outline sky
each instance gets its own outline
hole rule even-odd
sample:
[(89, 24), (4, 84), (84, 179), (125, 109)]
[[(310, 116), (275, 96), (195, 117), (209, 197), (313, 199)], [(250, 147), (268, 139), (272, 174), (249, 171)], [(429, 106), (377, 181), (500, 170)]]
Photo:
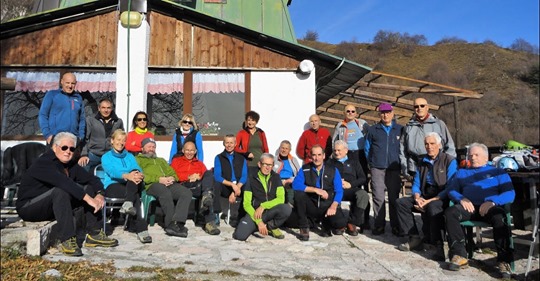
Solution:
[(457, 37), (471, 43), (481, 43), (488, 39), (503, 47), (508, 47), (518, 38), (524, 39), (533, 45), (539, 46), (539, 0), (445, 0), (324, 0), (293, 0), (289, 8), (290, 15), (297, 38), (302, 39), (308, 30), (315, 31), (320, 35), (318, 41), (335, 44), (345, 41), (355, 41), (359, 43), (371, 43), (377, 32), (382, 30), (412, 35), (423, 35), (427, 38), (429, 46), (446, 37)]

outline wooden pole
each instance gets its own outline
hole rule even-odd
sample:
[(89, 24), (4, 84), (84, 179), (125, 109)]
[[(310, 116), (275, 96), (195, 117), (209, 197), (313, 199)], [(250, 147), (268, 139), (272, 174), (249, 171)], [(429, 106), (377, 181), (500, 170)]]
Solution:
[(455, 143), (456, 149), (460, 148), (461, 146), (460, 133), (460, 129), (459, 110), (459, 104), (458, 97), (456, 96), (453, 97), (454, 108), (454, 112), (455, 132)]

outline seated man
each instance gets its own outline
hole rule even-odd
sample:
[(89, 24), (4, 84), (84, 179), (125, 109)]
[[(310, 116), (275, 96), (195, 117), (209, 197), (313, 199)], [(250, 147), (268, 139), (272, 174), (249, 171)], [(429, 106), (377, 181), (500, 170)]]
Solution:
[(439, 134), (435, 132), (430, 132), (425, 136), (424, 141), (427, 154), (421, 157), (415, 175), (412, 187), (412, 197), (402, 197), (396, 201), (396, 207), (401, 235), (408, 236), (408, 241), (401, 244), (398, 249), (402, 251), (407, 251), (422, 248), (422, 240), (419, 236), (418, 230), (414, 220), (413, 211), (421, 212), (423, 227), (424, 240), (430, 241), (429, 243), (437, 246), (437, 251), (434, 257), (435, 260), (444, 261), (445, 259), (443, 244), (444, 223), (443, 210), (448, 207), (448, 202), (447, 195), (445, 190), (446, 184), (454, 175), (457, 171), (457, 162), (453, 156), (442, 152), (442, 140)]
[(113, 247), (118, 245), (118, 240), (107, 237), (101, 227), (103, 218), (101, 210), (105, 205), (103, 185), (100, 180), (72, 161), (78, 137), (68, 132), (61, 132), (56, 135), (52, 142), (52, 150), (49, 150), (36, 160), (23, 177), (18, 192), (18, 199), (16, 203), (17, 214), (24, 220), (37, 222), (38, 221), (57, 220), (60, 244), (58, 249), (67, 256), (83, 256), (82, 252), (77, 243), (76, 234), (76, 228), (73, 210), (79, 207), (83, 208), (85, 217), (87, 233), (84, 246), (91, 247)]
[(351, 202), (348, 222), (346, 231), (350, 236), (358, 236), (358, 231), (357, 227), (361, 227), (364, 223), (364, 211), (368, 208), (369, 202), (369, 195), (361, 186), (366, 183), (366, 177), (362, 169), (360, 162), (355, 158), (347, 158), (348, 146), (346, 142), (342, 140), (337, 140), (334, 145), (334, 157), (327, 162), (328, 166), (333, 166), (337, 168), (342, 177), (343, 193), (343, 200)]
[(285, 191), (281, 183), (280, 176), (271, 170), (274, 164), (274, 158), (271, 154), (265, 153), (260, 158), (258, 165), (259, 169), (251, 169), (248, 175), (248, 179), (244, 188), (243, 207), (247, 214), (242, 218), (233, 234), (233, 238), (238, 240), (245, 241), (251, 234), (257, 230), (261, 235), (265, 236), (269, 234), (278, 239), (283, 239), (284, 237), (279, 228), (287, 219), (291, 213), (291, 208), (289, 204), (285, 204)]
[(453, 255), (448, 269), (456, 271), (462, 267), (468, 265), (467, 254), (465, 247), (465, 238), (460, 222), (468, 220), (479, 220), (489, 222), (493, 228), (494, 241), (496, 245), (498, 268), (503, 278), (510, 278), (511, 272), (510, 264), (513, 260), (513, 251), (510, 247), (511, 226), (507, 220), (504, 205), (512, 203), (515, 197), (515, 192), (510, 177), (504, 170), (488, 165), (488, 149), (484, 144), (472, 143), (469, 150), (469, 159), (471, 163), (471, 168), (458, 170), (456, 174), (447, 184), (449, 198), (456, 204), (445, 210), (446, 225), (448, 233), (448, 242), (450, 251)]
[[(231, 219), (229, 217), (230, 225), (234, 227), (238, 224), (238, 219), (243, 208), (240, 208), (242, 187), (246, 182), (247, 178), (247, 163), (243, 155), (234, 151), (236, 144), (236, 136), (229, 134), (224, 137), (223, 144), (225, 148), (224, 151), (216, 156), (214, 162), (214, 192), (221, 195), (221, 197), (227, 198), (231, 208)], [(221, 208), (220, 204), (214, 205), (214, 213), (221, 213)]]
[[(148, 194), (157, 198), (165, 215), (164, 222), (165, 229), (166, 234), (173, 236), (184, 237), (188, 237), (188, 230), (185, 226), (192, 196), (192, 192), (178, 183), (178, 177), (174, 169), (170, 167), (165, 159), (156, 156), (156, 144), (153, 138), (146, 138), (141, 141), (142, 152), (136, 156), (136, 160), (141, 168), (144, 175), (144, 184)], [(176, 205), (173, 201), (177, 201)]]
[[(219, 235), (220, 231), (214, 222), (214, 209), (212, 205), (219, 203), (219, 198), (213, 194), (213, 177), (211, 172), (207, 170), (207, 169), (203, 162), (200, 161), (194, 156), (198, 153), (194, 142), (187, 141), (182, 148), (182, 156), (174, 158), (171, 164), (172, 168), (176, 171), (180, 184), (191, 190), (193, 197), (200, 199), (200, 203), (199, 212), (204, 215), (204, 228), (205, 232), (211, 235)], [(189, 201), (187, 205), (189, 209)]]
[(292, 188), (292, 182), (294, 178), (297, 174), (300, 167), (295, 157), (290, 153), (291, 149), (291, 143), (287, 140), (283, 140), (280, 145), (274, 166), (273, 171), (279, 174), (281, 179), (282, 184), (285, 189), (286, 196), (285, 199), (286, 203), (290, 204), (291, 207), (293, 207), (294, 199), (294, 192)]
[(309, 222), (308, 217), (318, 220), (322, 220), (323, 228), (322, 237), (331, 237), (331, 229), (336, 235), (343, 231), (336, 231), (345, 227), (347, 222), (339, 205), (340, 205), (343, 195), (342, 179), (338, 170), (332, 166), (327, 166), (324, 164), (325, 154), (323, 148), (319, 145), (314, 145), (311, 150), (311, 162), (302, 166), (302, 169), (295, 178), (292, 185), (295, 192), (294, 198), (296, 215), (298, 216), (298, 225), (300, 229), (300, 234), (298, 238), (302, 241), (309, 241)]

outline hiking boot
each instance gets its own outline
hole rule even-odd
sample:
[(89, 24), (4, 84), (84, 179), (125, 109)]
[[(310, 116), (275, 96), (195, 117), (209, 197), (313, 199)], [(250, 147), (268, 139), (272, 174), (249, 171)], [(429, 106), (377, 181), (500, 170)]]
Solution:
[(277, 228), (275, 229), (269, 230), (269, 235), (277, 239), (284, 239), (285, 237), (282, 232), (278, 229)]
[(375, 235), (379, 235), (384, 234), (385, 230), (385, 229), (384, 225), (383, 227), (376, 227), (372, 230), (372, 234)]
[(149, 234), (147, 230), (137, 233), (137, 237), (141, 243), (146, 244), (146, 243), (150, 243), (152, 242), (152, 238)]
[(182, 237), (184, 238), (188, 236), (188, 229), (183, 225), (179, 225), (179, 223), (174, 221), (172, 222), (171, 222), (165, 230), (166, 234), (172, 236)]
[(343, 235), (344, 232), (345, 234), (345, 228), (339, 228), (335, 229), (332, 229), (331, 233), (334, 235)]
[(357, 236), (359, 233), (357, 229), (356, 225), (349, 223), (347, 225), (346, 233), (351, 236)]
[(302, 241), (308, 241), (309, 239), (309, 228), (300, 228), (300, 232), (298, 236), (298, 239)]
[(502, 279), (510, 279), (512, 275), (512, 270), (510, 264), (506, 262), (499, 262), (497, 266), (498, 269), (500, 273)]
[(325, 238), (333, 236), (332, 235), (332, 231), (329, 229), (323, 227), (321, 230), (320, 235), (320, 236)]
[(406, 251), (419, 250), (423, 249), (423, 244), (421, 238), (418, 236), (410, 236), (408, 242), (399, 245), (398, 248), (401, 251)]
[(392, 230), (391, 231), (394, 236), (398, 236), (398, 237), (400, 236), (400, 232), (399, 227), (392, 227)]
[(76, 239), (76, 235), (62, 242), (58, 245), (59, 250), (65, 255), (68, 256), (82, 256), (83, 254), (80, 248), (77, 243)]
[(111, 238), (108, 237), (102, 229), (100, 229), (99, 233), (98, 233), (94, 235), (87, 234), (85, 239), (84, 246), (87, 247), (113, 247), (118, 246), (118, 240)]
[(202, 213), (207, 212), (205, 211), (209, 210), (213, 203), (213, 193), (211, 192), (205, 192), (207, 193), (203, 194), (202, 198), (200, 201), (200, 205), (199, 212)]
[(462, 268), (464, 268), (468, 266), (468, 260), (465, 258), (458, 255), (454, 255), (452, 258), (448, 267), (449, 270), (454, 271), (458, 271)]
[(132, 216), (136, 215), (136, 210), (134, 207), (132, 202), (131, 201), (128, 201), (124, 202), (120, 210), (118, 211), (122, 214), (132, 215)]
[(212, 235), (219, 235), (221, 232), (219, 228), (213, 223), (206, 223), (204, 227), (204, 231), (209, 234)]
[(444, 244), (442, 242), (438, 242), (437, 244), (436, 242), (436, 249), (434, 254), (433, 255), (433, 260), (438, 261), (445, 261), (446, 259), (444, 248)]
[(229, 225), (234, 228), (236, 228), (238, 225), (239, 221), (237, 217), (232, 217), (232, 215), (229, 221)]

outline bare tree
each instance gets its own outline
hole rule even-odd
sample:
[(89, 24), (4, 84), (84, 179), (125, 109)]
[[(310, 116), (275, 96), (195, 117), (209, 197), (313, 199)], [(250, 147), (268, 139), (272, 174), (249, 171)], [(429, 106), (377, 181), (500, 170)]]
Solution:
[(319, 34), (315, 31), (311, 30), (307, 30), (305, 35), (304, 36), (303, 40), (310, 41), (317, 41), (319, 38)]
[(28, 15), (31, 11), (34, 4), (34, 0), (1, 0), (0, 16), (0, 20), (2, 23), (12, 19)]
[(534, 54), (538, 54), (538, 46), (534, 46), (530, 43), (524, 39), (520, 38), (518, 38), (510, 45), (510, 49), (517, 51), (520, 51)]

